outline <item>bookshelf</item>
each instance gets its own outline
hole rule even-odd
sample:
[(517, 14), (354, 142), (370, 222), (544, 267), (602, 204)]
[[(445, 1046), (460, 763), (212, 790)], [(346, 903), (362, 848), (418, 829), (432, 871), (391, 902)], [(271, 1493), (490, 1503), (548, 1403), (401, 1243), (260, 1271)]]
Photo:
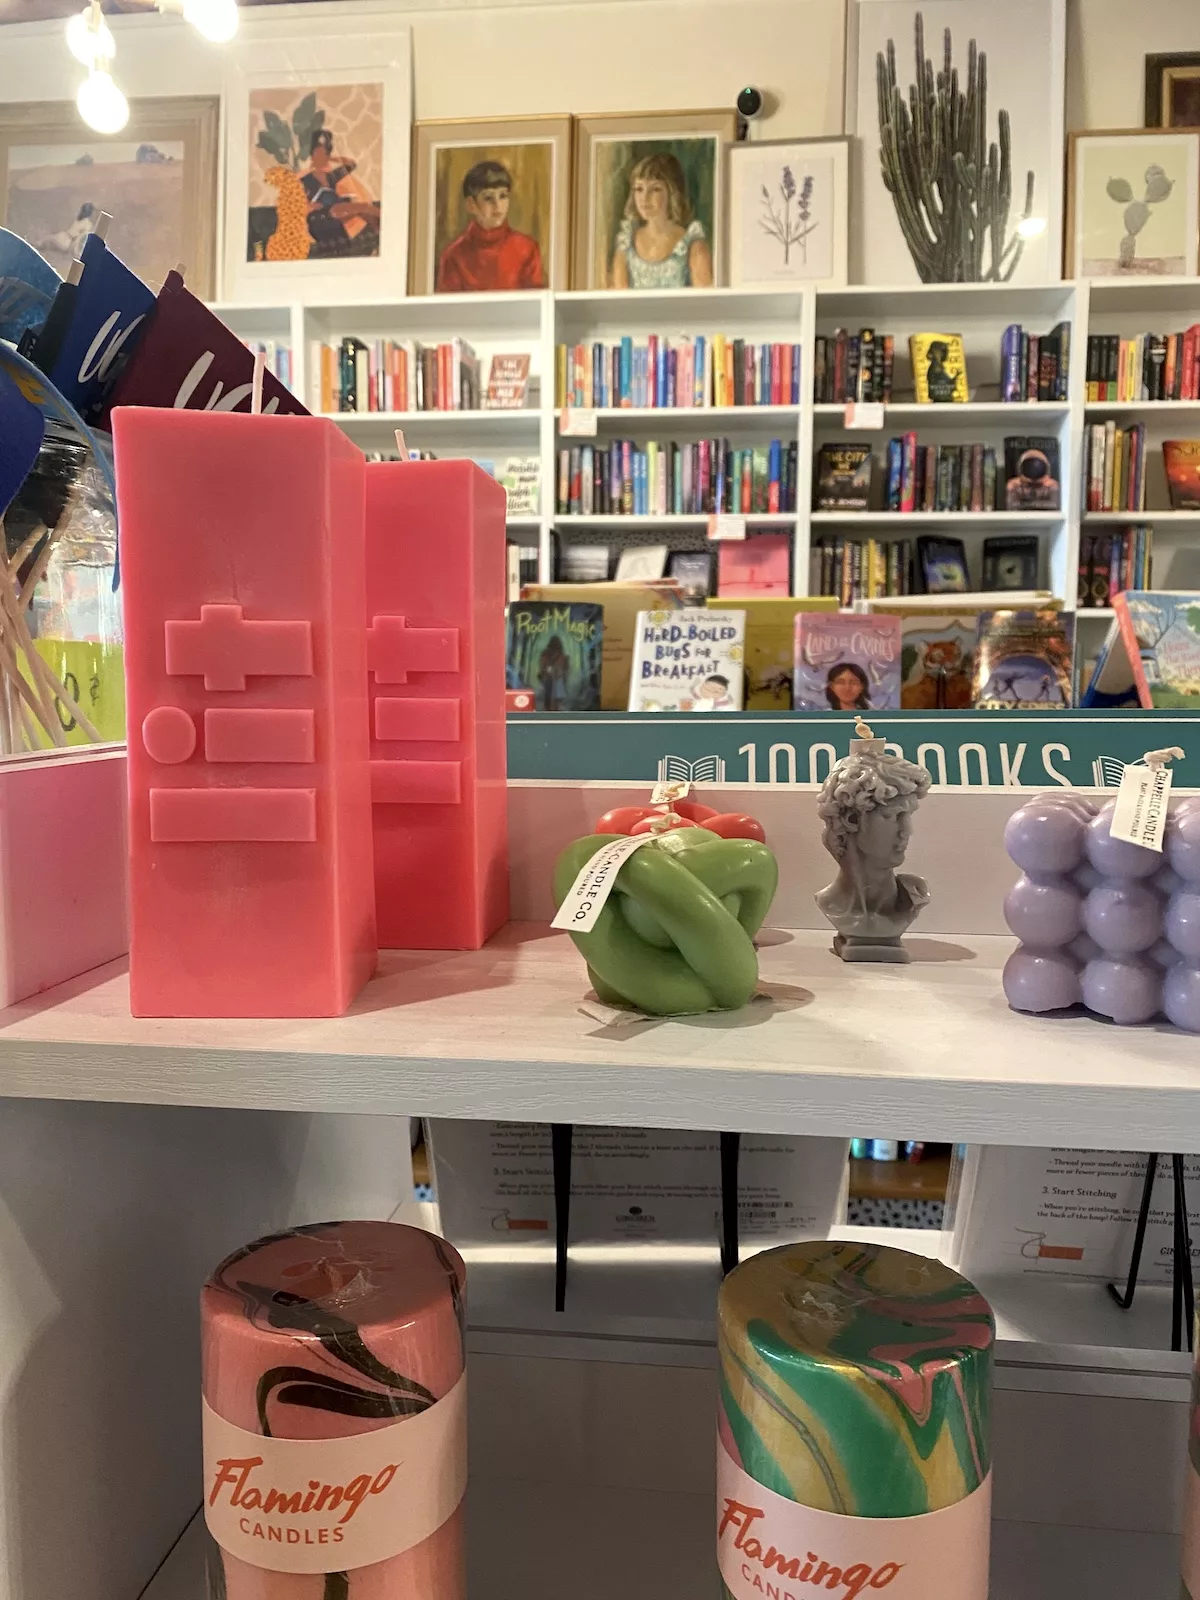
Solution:
[[(1086, 401), (1085, 358), (1088, 334), (1179, 330), (1200, 319), (1200, 279), (1067, 281), (1039, 286), (974, 284), (796, 290), (611, 291), (415, 297), (380, 303), (219, 305), (215, 308), (241, 338), (290, 342), (295, 388), (310, 404), (312, 346), (344, 338), (470, 342), (479, 357), (483, 390), (492, 355), (519, 352), (531, 356), (526, 409), (334, 413), (334, 418), (366, 451), (394, 451), (393, 432), (399, 426), (413, 447), (490, 463), (499, 471), (512, 457), (537, 458), (542, 473), (537, 514), (510, 519), (509, 535), (537, 558), (542, 581), (550, 579), (556, 541), (607, 542), (613, 551), (657, 537), (674, 550), (704, 545), (708, 519), (703, 515), (556, 514), (558, 450), (579, 443), (603, 448), (615, 440), (689, 444), (705, 439), (727, 439), (732, 449), (764, 448), (774, 439), (797, 446), (796, 511), (749, 515), (748, 530), (793, 530), (793, 591), (808, 593), (811, 543), (816, 537), (861, 529), (864, 538), (891, 539), (944, 528), (962, 537), (976, 584), (983, 538), (1009, 529), (1041, 535), (1043, 583), (1074, 611), (1082, 535), (1142, 521), (1154, 528), (1153, 582), (1162, 587), (1200, 587), (1200, 513), (1170, 511), (1160, 451), (1163, 439), (1200, 433), (1200, 401)], [(1063, 503), (1059, 511), (913, 512), (813, 511), (814, 458), (821, 444), (843, 439), (873, 444), (878, 475), (889, 437), (915, 430), (919, 444), (985, 442), (1001, 455), (1007, 434), (1047, 435), (1058, 440)], [(606, 407), (593, 411), (595, 435), (567, 435), (555, 399), (556, 347), (646, 339), (652, 334), (795, 344), (801, 348), (800, 402), (746, 406)], [(846, 426), (843, 403), (813, 403), (815, 338), (869, 326), (894, 338), (893, 400), (883, 407), (883, 427)], [(1147, 425), (1147, 511), (1084, 513), (1085, 428), (1110, 418)], [(1066, 400), (1006, 403), (1000, 400), (1000, 339), (1011, 322), (1040, 335), (1064, 320), (1071, 326), (1071, 371)], [(915, 403), (908, 336), (929, 330), (962, 334), (972, 399), (965, 405)], [(1088, 608), (1079, 615), (1092, 629), (1109, 619), (1107, 608)]]

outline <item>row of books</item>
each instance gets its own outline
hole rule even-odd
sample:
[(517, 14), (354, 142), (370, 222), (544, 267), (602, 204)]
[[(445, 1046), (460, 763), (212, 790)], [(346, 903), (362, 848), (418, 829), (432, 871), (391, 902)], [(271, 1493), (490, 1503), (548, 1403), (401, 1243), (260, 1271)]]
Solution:
[(760, 531), (740, 541), (721, 541), (704, 549), (674, 550), (656, 543), (630, 545), (616, 550), (605, 544), (579, 543), (555, 536), (555, 581), (581, 583), (644, 583), (666, 578), (679, 585), (688, 604), (697, 604), (714, 594), (725, 598), (766, 597), (787, 598), (791, 593), (792, 536), (784, 531)]
[(253, 355), (262, 354), (265, 360), (266, 369), (288, 388), (292, 388), (292, 350), (289, 344), (274, 340), (246, 340), (245, 345)]
[[(971, 591), (965, 544), (961, 539), (939, 533), (891, 541), (841, 536), (821, 536), (810, 549), (809, 592), (836, 596), (844, 607), (859, 601), (919, 594), (959, 594)], [(1035, 534), (993, 535), (982, 542), (982, 591), (995, 593), (1036, 591), (1041, 563), (1040, 538)]]
[(690, 443), (614, 441), (610, 446), (575, 446), (559, 450), (556, 511), (560, 514), (605, 515), (672, 515), (795, 512), (798, 443), (772, 440), (769, 446), (734, 449), (727, 439), (706, 439)]
[(1148, 589), (1150, 585), (1153, 531), (1149, 525), (1137, 524), (1099, 534), (1084, 533), (1081, 539), (1078, 575), (1078, 608), (1109, 608), (1117, 594), (1123, 591)]
[(1072, 704), (1074, 618), (1051, 609), (964, 609), (958, 612), (893, 614), (831, 613), (818, 601), (748, 599), (740, 605), (715, 597), (702, 607), (680, 604), (667, 585), (534, 586), (508, 612), (507, 680), (510, 708), (523, 710), (576, 711), (611, 709), (616, 690), (625, 688), (624, 708), (644, 712), (718, 712), (760, 708), (787, 698), (794, 709), (835, 711), (843, 714), (899, 709), (1061, 709)]
[[(1060, 505), (1059, 444), (1055, 437), (1012, 436), (1004, 439), (1004, 479), (999, 480), (995, 450), (983, 442), (921, 446), (914, 431), (888, 442), (880, 500), (882, 509), (893, 512), (940, 511), (982, 512), (998, 509), (1058, 509)], [(875, 456), (870, 445), (837, 442), (822, 445), (817, 453), (814, 509), (866, 511), (875, 505)]]
[(797, 343), (757, 343), (724, 335), (667, 337), (651, 334), (643, 344), (627, 336), (614, 344), (558, 345), (556, 355), (556, 408), (690, 408), (800, 404), (801, 346)]
[(427, 346), (411, 340), (376, 339), (368, 343), (349, 335), (336, 346), (315, 341), (310, 346), (310, 381), (314, 408), (322, 413), (472, 410), (480, 408), (480, 367), (473, 347), (462, 338)]
[(1194, 324), (1185, 331), (1167, 334), (1144, 333), (1130, 338), (1104, 334), (1088, 335), (1085, 398), (1092, 402), (1125, 402), (1188, 400), (1200, 399), (1200, 324)]
[(1020, 324), (1011, 324), (1005, 329), (1001, 342), (1001, 400), (1008, 403), (1066, 401), (1069, 397), (1070, 349), (1070, 322), (1060, 321), (1046, 335), (1028, 334)]
[(1087, 428), (1085, 467), (1085, 505), (1088, 512), (1120, 510), (1140, 511), (1145, 509), (1146, 489), (1145, 473), (1146, 441), (1145, 425), (1138, 423), (1128, 428), (1121, 428), (1111, 421), (1093, 424)]
[(892, 396), (894, 357), (894, 338), (890, 335), (877, 335), (873, 328), (862, 328), (856, 336), (839, 327), (831, 336), (816, 336), (814, 351), (814, 403), (891, 402)]

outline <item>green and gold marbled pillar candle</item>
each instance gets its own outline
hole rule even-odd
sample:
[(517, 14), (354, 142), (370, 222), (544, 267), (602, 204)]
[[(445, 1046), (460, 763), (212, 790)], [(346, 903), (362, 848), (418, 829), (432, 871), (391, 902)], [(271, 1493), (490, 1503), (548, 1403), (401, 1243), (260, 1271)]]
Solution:
[(819, 1241), (790, 1245), (751, 1257), (724, 1280), (719, 1303), (718, 1552), (726, 1595), (736, 1600), (803, 1600), (817, 1588), (845, 1599), (884, 1592), (890, 1600), (986, 1600), (990, 1509), (989, 1422), (995, 1324), (988, 1302), (968, 1281), (936, 1261), (888, 1247)]

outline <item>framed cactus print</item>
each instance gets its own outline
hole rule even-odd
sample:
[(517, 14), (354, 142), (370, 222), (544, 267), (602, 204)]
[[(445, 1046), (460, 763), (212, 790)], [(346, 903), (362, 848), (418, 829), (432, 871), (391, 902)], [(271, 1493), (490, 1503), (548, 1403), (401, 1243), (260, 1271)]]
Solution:
[[(1062, 246), (1062, 166), (1065, 66), (1065, 0), (849, 0), (847, 64), (847, 130), (857, 135), (854, 146), (851, 278), (859, 283), (990, 282), (1044, 283), (1060, 277)], [(949, 125), (957, 130), (953, 138), (941, 139), (939, 130)]]
[(1073, 277), (1115, 277), (1196, 276), (1200, 265), (1200, 130), (1139, 129), (1072, 133), (1068, 147), (1068, 213), (1065, 271)]
[(734, 287), (782, 287), (805, 284), (844, 285), (847, 280), (848, 209), (848, 140), (843, 138), (781, 141), (744, 141), (728, 146), (728, 242), (729, 284)]
[(407, 281), (409, 145), (411, 122), (410, 34), (405, 28), (331, 38), (279, 37), (278, 27), (256, 38), (256, 18), (249, 16), (231, 49), (225, 104), (226, 154), (222, 300), (260, 303), (276, 296), (312, 303), (378, 296), (382, 301), (402, 297)]

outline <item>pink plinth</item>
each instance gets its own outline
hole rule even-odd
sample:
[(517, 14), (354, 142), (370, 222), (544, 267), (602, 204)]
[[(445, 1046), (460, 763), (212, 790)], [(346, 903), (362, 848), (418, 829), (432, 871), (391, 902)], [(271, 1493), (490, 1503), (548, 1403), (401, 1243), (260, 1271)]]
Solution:
[(128, 408), (113, 413), (125, 617), (131, 868), (131, 1006), (135, 1015), (288, 1017), (340, 1014), (370, 976), (376, 956), (365, 691), (363, 457), (334, 424), (317, 419)]
[(121, 749), (79, 750), (18, 757), (0, 763), (0, 1006), (10, 1005), (122, 955), (128, 950), (125, 754)]
[[(464, 1372), (465, 1269), (459, 1255), (444, 1241), (419, 1229), (379, 1222), (341, 1222), (298, 1229), (263, 1240), (231, 1256), (214, 1271), (202, 1293), (203, 1399), (217, 1416), (252, 1434), (280, 1439), (329, 1440), (395, 1427), (401, 1456), (408, 1419), (420, 1417), (455, 1390)], [(209, 1563), (223, 1570), (223, 1585), (210, 1579), (209, 1593), (231, 1600), (465, 1600), (464, 1507), (460, 1502), (433, 1534), (390, 1559), (340, 1572), (331, 1564), (328, 1574), (274, 1572), (212, 1547)], [(416, 1464), (424, 1476), (450, 1477), (452, 1463), (440, 1459)]]
[(496, 482), (468, 461), (367, 465), (367, 615), (371, 711), (371, 760), (378, 932), (382, 948), (471, 949), (480, 947), (509, 916), (504, 675), (505, 494)]

